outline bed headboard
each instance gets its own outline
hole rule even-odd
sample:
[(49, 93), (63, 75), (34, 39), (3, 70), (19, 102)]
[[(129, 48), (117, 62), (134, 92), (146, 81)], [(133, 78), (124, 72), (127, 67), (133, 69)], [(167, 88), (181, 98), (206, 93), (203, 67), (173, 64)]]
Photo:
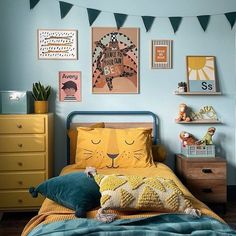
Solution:
[[(105, 122), (107, 128), (108, 127), (120, 128), (143, 127), (152, 127), (153, 131), (152, 133), (153, 137), (153, 144), (157, 144), (158, 142), (158, 124), (159, 126), (158, 118), (153, 112), (147, 111), (73, 111), (67, 116), (66, 125), (67, 130), (69, 130), (71, 126), (73, 119), (74, 118), (80, 116), (86, 115), (88, 116), (92, 115), (94, 116), (103, 115), (108, 116), (106, 115), (112, 116), (116, 115), (133, 116), (147, 116), (152, 117), (152, 123), (150, 122), (125, 122), (115, 123)], [(70, 140), (67, 134), (67, 164), (70, 164)], [(78, 123), (82, 125), (80, 126), (84, 126), (89, 123)]]

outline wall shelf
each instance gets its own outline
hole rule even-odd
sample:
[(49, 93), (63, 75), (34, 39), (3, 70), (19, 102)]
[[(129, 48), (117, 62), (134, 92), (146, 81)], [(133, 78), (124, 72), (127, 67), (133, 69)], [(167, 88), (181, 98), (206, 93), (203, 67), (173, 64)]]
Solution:
[(175, 91), (174, 94), (177, 95), (208, 95), (206, 96), (211, 95), (222, 95), (222, 93), (220, 92), (181, 92)]
[(176, 120), (176, 123), (181, 124), (222, 124), (222, 122), (218, 120), (206, 119), (202, 119), (204, 120), (196, 120), (187, 122), (185, 121), (181, 121), (177, 122)]

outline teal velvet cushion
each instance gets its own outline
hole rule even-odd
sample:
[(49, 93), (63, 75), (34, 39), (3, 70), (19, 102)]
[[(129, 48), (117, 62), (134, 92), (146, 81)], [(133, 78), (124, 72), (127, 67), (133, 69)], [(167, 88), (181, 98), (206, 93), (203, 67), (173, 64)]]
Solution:
[(52, 178), (38, 185), (36, 188), (32, 187), (29, 190), (29, 191), (33, 197), (37, 197), (39, 193), (48, 198), (58, 203), (59, 204), (76, 211), (75, 214), (78, 217), (86, 217), (86, 211), (90, 210), (100, 205), (100, 200), (101, 194), (100, 196), (99, 188), (93, 178), (88, 177), (85, 173), (81, 172), (73, 172), (65, 175)]

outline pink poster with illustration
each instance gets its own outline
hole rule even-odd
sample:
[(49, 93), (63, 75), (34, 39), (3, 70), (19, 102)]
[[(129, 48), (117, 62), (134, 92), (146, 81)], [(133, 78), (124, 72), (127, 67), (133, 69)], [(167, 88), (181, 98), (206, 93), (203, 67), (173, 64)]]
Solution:
[(59, 73), (59, 99), (60, 101), (69, 102), (77, 102), (81, 101), (81, 72), (77, 71), (62, 71), (60, 72)]

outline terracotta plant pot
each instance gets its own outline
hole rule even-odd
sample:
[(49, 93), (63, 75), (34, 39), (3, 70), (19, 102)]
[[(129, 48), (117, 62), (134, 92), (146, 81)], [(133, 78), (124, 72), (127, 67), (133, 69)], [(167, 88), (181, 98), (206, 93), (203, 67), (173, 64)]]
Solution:
[(39, 114), (43, 114), (48, 113), (48, 101), (34, 101), (34, 113)]

